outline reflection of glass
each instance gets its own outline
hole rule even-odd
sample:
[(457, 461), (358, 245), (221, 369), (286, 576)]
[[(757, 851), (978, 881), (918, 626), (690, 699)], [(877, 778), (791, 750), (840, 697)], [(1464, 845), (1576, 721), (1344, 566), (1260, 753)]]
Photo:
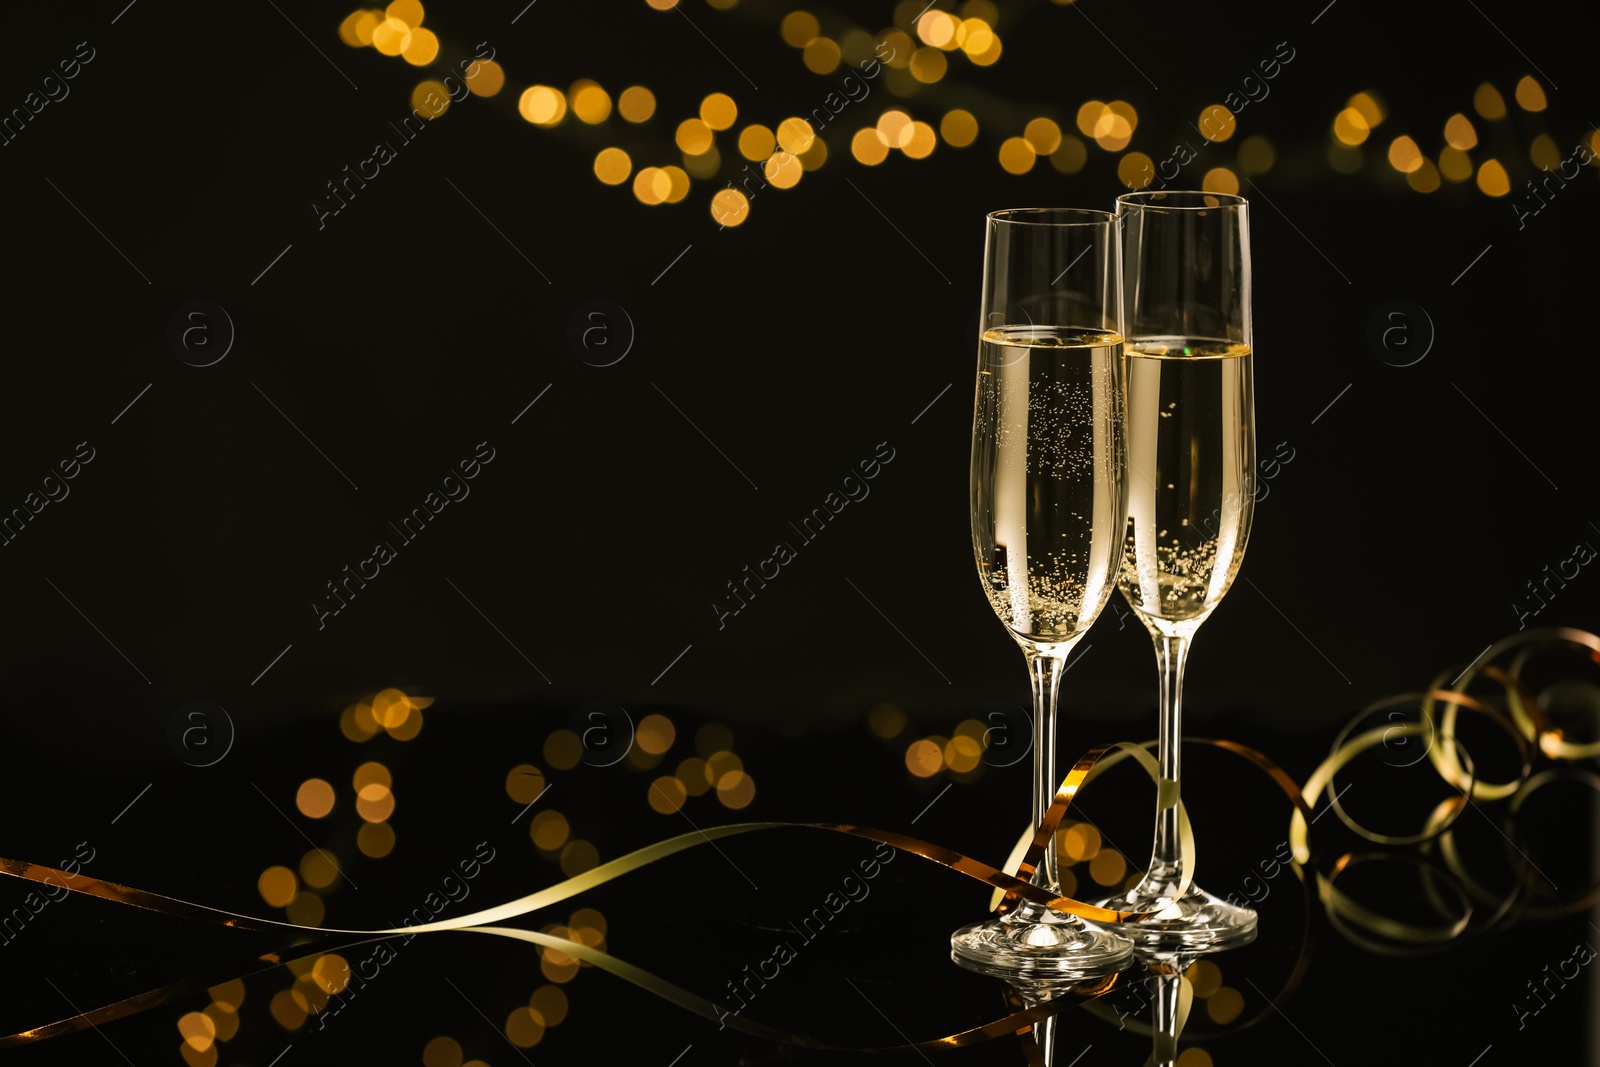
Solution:
[(1226, 594), (1241, 564), (1253, 514), (1255, 457), (1249, 238), (1246, 201), (1236, 196), (1196, 192), (1130, 193), (1118, 198), (1124, 256), (1124, 332), (1127, 357), (1129, 504), (1119, 588), (1154, 639), (1161, 679), (1158, 739), (1162, 781), (1152, 861), (1141, 883), (1100, 906), (1152, 915), (1149, 919), (1120, 925), (1118, 930), (1144, 949), (1199, 951), (1246, 943), (1256, 935), (1256, 913), (1214, 897), (1192, 884), (1180, 856), (1178, 809), (1182, 686), (1185, 660), (1194, 634)]
[[(1122, 434), (1122, 347), (1118, 332), (1121, 276), (1114, 215), (1073, 209), (1029, 209), (989, 215), (971, 466), (971, 522), (977, 569), (992, 606), (1025, 654), (1034, 687), (1033, 823), (1042, 822), (1056, 791), (1054, 723), (1058, 688), (1068, 655), (1097, 617), (1115, 584), (1126, 505), (1125, 455)], [(1082, 979), (1111, 973), (1128, 963), (1132, 946), (1124, 939), (1061, 912), (1024, 901), (1001, 918), (965, 928), (952, 935), (952, 957), (963, 966), (993, 974)], [(1047, 848), (1032, 881), (1053, 891), (1056, 887), (1054, 848)]]

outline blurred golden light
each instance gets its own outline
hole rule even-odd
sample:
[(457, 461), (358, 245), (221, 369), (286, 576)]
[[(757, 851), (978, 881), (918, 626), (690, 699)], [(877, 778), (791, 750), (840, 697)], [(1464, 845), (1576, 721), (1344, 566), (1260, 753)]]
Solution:
[(1414, 140), (1407, 135), (1402, 135), (1391, 142), (1388, 152), (1388, 160), (1395, 169), (1403, 173), (1410, 173), (1421, 166), (1423, 158), (1419, 147)]
[(1194, 996), (1203, 999), (1210, 997), (1221, 985), (1221, 972), (1216, 964), (1208, 960), (1198, 960), (1187, 970), (1186, 975), (1190, 982)]
[(968, 52), (968, 58), (974, 65), (982, 67), (990, 66), (997, 62), (1001, 56), (1003, 49), (1002, 39), (997, 34), (990, 32), (988, 47), (981, 52)]
[(509, 771), (505, 780), (505, 790), (509, 798), (518, 803), (525, 805), (531, 803), (544, 791), (546, 784), (544, 776), (538, 768), (528, 764), (519, 764)]
[(362, 853), (370, 858), (385, 858), (393, 849), (397, 838), (393, 830), (387, 823), (363, 823), (357, 834), (357, 847)]
[(954, 48), (958, 21), (946, 12), (935, 10), (928, 10), (916, 21), (916, 35), (927, 45), (937, 48)]
[(925, 84), (931, 84), (940, 80), (947, 73), (948, 62), (943, 52), (933, 47), (918, 48), (912, 55), (910, 61), (910, 72), (916, 80)]
[(926, 778), (936, 774), (943, 768), (943, 756), (941, 746), (928, 739), (919, 739), (911, 743), (906, 749), (905, 762), (907, 768), (914, 776)]
[(1370, 127), (1363, 115), (1356, 109), (1348, 107), (1339, 112), (1334, 119), (1332, 128), (1335, 137), (1343, 144), (1352, 146), (1361, 144), (1369, 137)]
[(326, 889), (339, 879), (339, 868), (332, 854), (322, 849), (313, 849), (302, 856), (299, 865), (300, 878), (308, 886), (318, 889)]
[(909, 132), (902, 150), (905, 155), (914, 159), (921, 159), (931, 155), (937, 144), (937, 135), (931, 126), (921, 121), (915, 121), (908, 128)]
[(752, 777), (743, 771), (737, 771), (723, 777), (717, 787), (717, 798), (724, 807), (733, 810), (739, 810), (748, 806), (753, 800), (755, 793), (755, 785)]
[(1090, 876), (1098, 885), (1109, 886), (1119, 883), (1126, 874), (1126, 861), (1120, 853), (1114, 850), (1105, 850), (1100, 852), (1090, 861), (1089, 868)]
[(1091, 860), (1099, 853), (1102, 843), (1101, 835), (1096, 828), (1086, 823), (1075, 823), (1059, 836), (1061, 852), (1072, 862)]
[(239, 1025), (239, 1016), (236, 1008), (232, 1005), (214, 1002), (207, 1005), (203, 1012), (215, 1029), (215, 1041), (224, 1042), (231, 1040), (237, 1033)]
[(857, 131), (852, 138), (851, 149), (853, 157), (859, 162), (868, 166), (875, 166), (884, 162), (889, 153), (889, 148), (880, 132), (876, 128), (868, 127)]
[(712, 130), (721, 131), (731, 128), (737, 118), (738, 109), (734, 100), (727, 94), (717, 92), (708, 95), (702, 100), (699, 111), (700, 119)]
[[(883, 61), (887, 66), (897, 69), (905, 69), (909, 64), (911, 54), (916, 47), (916, 43), (910, 35), (898, 29), (890, 29), (882, 32), (879, 36), (880, 54), (887, 54), (890, 58)], [(887, 53), (880, 52), (883, 47), (888, 49)]]
[(349, 741), (364, 742), (374, 736), (379, 728), (371, 718), (369, 706), (363, 703), (348, 705), (340, 715), (340, 731)]
[(566, 1017), (569, 1007), (567, 995), (558, 985), (542, 985), (534, 991), (529, 1000), (529, 1007), (547, 1028), (559, 1025)]
[(1473, 166), (1466, 152), (1453, 147), (1447, 147), (1440, 151), (1438, 166), (1444, 178), (1450, 181), (1459, 183), (1473, 176)]
[(1485, 81), (1476, 89), (1474, 95), (1474, 109), (1482, 118), (1493, 121), (1504, 118), (1506, 111), (1504, 99), (1496, 88), (1491, 84)]
[(634, 170), (634, 163), (622, 149), (600, 149), (600, 154), (595, 155), (595, 177), (605, 182), (606, 186), (620, 186)]
[(1252, 135), (1240, 144), (1237, 155), (1240, 170), (1248, 174), (1258, 174), (1268, 172), (1276, 162), (1276, 152), (1269, 139), (1262, 135)]
[(387, 728), (388, 736), (401, 741), (408, 741), (419, 735), (423, 726), (424, 720), (421, 710), (414, 708), (401, 724)]
[(391, 688), (382, 691), (373, 697), (371, 704), (373, 717), (380, 727), (387, 729), (402, 724), (412, 712), (412, 707), (404, 692)]
[(1076, 125), (1081, 133), (1091, 138), (1095, 136), (1096, 127), (1102, 115), (1108, 111), (1108, 107), (1104, 102), (1097, 100), (1086, 101), (1079, 109), (1076, 118)]
[(815, 136), (812, 126), (806, 119), (791, 116), (779, 124), (776, 133), (777, 144), (786, 152), (796, 156), (809, 148)]
[(1208, 141), (1219, 142), (1227, 140), (1236, 131), (1236, 118), (1230, 110), (1221, 104), (1215, 104), (1201, 111), (1198, 125), (1202, 136)]
[(999, 19), (998, 7), (990, 0), (968, 0), (959, 9), (964, 18), (979, 19), (991, 25), (997, 23)]
[(1533, 163), (1542, 169), (1551, 170), (1558, 168), (1561, 162), (1561, 152), (1553, 140), (1546, 134), (1541, 133), (1535, 138), (1530, 147), (1530, 157)]
[(720, 225), (728, 227), (738, 226), (747, 220), (749, 209), (748, 199), (740, 191), (730, 188), (724, 188), (713, 195), (710, 206), (710, 212)]
[(409, 26), (400, 19), (388, 18), (373, 29), (372, 44), (380, 53), (390, 56), (399, 56), (409, 42), (411, 31)]
[(943, 759), (946, 765), (952, 772), (961, 773), (969, 772), (977, 767), (983, 750), (978, 742), (970, 736), (959, 735), (950, 739), (943, 747)]
[(1153, 162), (1147, 154), (1137, 151), (1126, 153), (1119, 161), (1117, 171), (1118, 181), (1134, 190), (1142, 189), (1148, 186), (1155, 176)]
[(1032, 120), (1025, 127), (1023, 136), (1038, 155), (1049, 155), (1059, 147), (1061, 140), (1061, 130), (1055, 122), (1047, 118), (1040, 117)]
[(612, 107), (612, 102), (608, 93), (594, 81), (587, 79), (581, 79), (572, 84), (568, 92), (568, 99), (574, 115), (581, 121), (589, 125), (599, 124), (609, 117)]
[(358, 9), (347, 16), (340, 24), (338, 32), (342, 41), (350, 47), (364, 47), (371, 44), (373, 31), (383, 19), (382, 13), (369, 9)]
[(783, 18), (780, 24), (780, 34), (785, 42), (794, 48), (803, 48), (820, 33), (820, 25), (817, 19), (809, 13), (801, 10), (791, 12)]
[(1214, 1062), (1210, 1054), (1200, 1047), (1190, 1047), (1182, 1052), (1176, 1060), (1175, 1067), (1213, 1067)]
[(723, 751), (712, 755), (706, 762), (706, 776), (709, 783), (714, 786), (720, 785), (723, 779), (731, 774), (742, 772), (744, 768), (742, 760), (738, 755), (730, 751)]
[(570, 834), (570, 825), (564, 814), (551, 810), (545, 810), (536, 814), (530, 822), (530, 838), (539, 849), (549, 852), (555, 851), (565, 844)]
[(469, 91), (475, 95), (487, 98), (497, 95), (504, 86), (505, 76), (503, 69), (492, 60), (478, 60), (470, 68), (464, 80)]
[(998, 157), (1002, 168), (1009, 173), (1016, 175), (1024, 174), (1031, 170), (1036, 160), (1036, 153), (1030, 144), (1022, 137), (1012, 137), (1005, 140), (1000, 147)]
[(1050, 157), (1052, 166), (1061, 173), (1070, 175), (1077, 174), (1087, 162), (1087, 147), (1080, 139), (1070, 135), (1064, 135), (1061, 146)]
[(703, 153), (712, 146), (714, 136), (709, 126), (699, 118), (689, 118), (680, 123), (676, 130), (675, 141), (678, 147), (684, 152), (691, 155)]
[(424, 6), (417, 0), (393, 0), (385, 10), (386, 17), (400, 20), (412, 28), (420, 27), (424, 20)]
[(293, 899), (298, 887), (295, 873), (288, 868), (280, 865), (275, 865), (264, 870), (258, 879), (258, 891), (265, 903), (272, 907), (286, 907)]
[(763, 125), (753, 124), (745, 128), (740, 134), (738, 145), (741, 155), (746, 159), (752, 161), (763, 161), (772, 154), (776, 146), (776, 138), (772, 131)]
[(828, 152), (826, 143), (821, 137), (817, 137), (806, 150), (797, 156), (804, 171), (813, 171), (820, 168), (826, 160)]
[(1440, 175), (1434, 163), (1423, 156), (1417, 168), (1407, 173), (1407, 181), (1413, 190), (1424, 193), (1430, 193), (1435, 191), (1441, 186)]
[(651, 811), (657, 814), (677, 814), (678, 809), (683, 808), (683, 798), (688, 797), (688, 791), (676, 777), (662, 776), (650, 783), (650, 792), (648, 796)]
[[(569, 770), (578, 764), (582, 755), (582, 743), (576, 733), (566, 729), (557, 729), (547, 737), (543, 747), (544, 761), (556, 770)], [(633, 189), (636, 196), (641, 202), (648, 204), (658, 204), (663, 202), (670, 191), (670, 179), (658, 168), (648, 167), (640, 170), (635, 177)]]
[(960, 46), (969, 58), (983, 54), (991, 48), (997, 40), (989, 21), (979, 17), (969, 17), (961, 23)]
[(678, 0), (646, 0), (646, 3), (652, 8), (659, 11), (666, 11), (674, 8), (678, 5)]
[(1545, 110), (1547, 103), (1545, 92), (1535, 79), (1531, 75), (1521, 78), (1514, 89), (1515, 98), (1519, 106), (1530, 113)]
[(379, 761), (368, 761), (358, 766), (352, 776), (352, 787), (358, 791), (366, 785), (374, 783), (380, 784), (386, 787), (392, 787), (392, 777), (387, 767)]
[(803, 61), (808, 69), (817, 74), (828, 74), (837, 69), (840, 64), (842, 53), (839, 45), (830, 38), (818, 36), (807, 43), (803, 49)]
[(1369, 130), (1374, 129), (1386, 118), (1386, 112), (1381, 100), (1376, 94), (1369, 91), (1356, 93), (1347, 100), (1346, 107), (1358, 111)]
[(1101, 114), (1095, 125), (1095, 142), (1104, 150), (1114, 152), (1127, 148), (1132, 136), (1132, 125), (1124, 115), (1108, 107)]
[(519, 99), (519, 112), (526, 121), (539, 126), (554, 126), (563, 119), (567, 111), (567, 102), (565, 96), (558, 90), (548, 86), (536, 85), (524, 90)]
[(389, 787), (377, 782), (369, 782), (357, 791), (356, 809), (361, 818), (369, 823), (385, 822), (391, 817), (395, 807), (395, 796)]
[(432, 31), (421, 28), (412, 29), (409, 39), (401, 53), (406, 62), (415, 66), (426, 66), (435, 59), (439, 50), (439, 42), (437, 37)]
[(1207, 1000), (1207, 1013), (1214, 1022), (1225, 1025), (1236, 1019), (1243, 1010), (1244, 1002), (1241, 994), (1230, 986), (1219, 987)]
[(636, 730), (636, 744), (645, 751), (652, 754), (662, 754), (668, 751), (674, 742), (676, 734), (674, 725), (666, 716), (652, 713), (641, 720)]
[(579, 971), (579, 964), (576, 959), (553, 949), (547, 949), (541, 964), (541, 972), (548, 981), (556, 983), (565, 983), (571, 981)]
[[(545, 1025), (529, 1008), (519, 1006), (511, 1011), (506, 1020), (505, 1033), (508, 1040), (514, 1045), (520, 1048), (528, 1048), (537, 1045), (544, 1035)], [(662, 0), (651, 0), (653, 4)]]
[(910, 140), (912, 120), (906, 112), (898, 110), (888, 110), (881, 115), (876, 126), (877, 131), (883, 138), (886, 144), (892, 148), (902, 148)]
[(208, 993), (215, 1002), (232, 1008), (236, 1010), (245, 1002), (246, 988), (242, 979), (234, 979), (209, 988)]
[(668, 182), (668, 188), (665, 199), (666, 203), (677, 203), (686, 197), (690, 189), (690, 181), (686, 172), (681, 168), (674, 165), (669, 165), (661, 169)]
[(1114, 100), (1106, 105), (1106, 110), (1115, 115), (1119, 116), (1127, 123), (1129, 135), (1137, 128), (1138, 122), (1137, 112), (1133, 105), (1124, 100)]
[(312, 977), (319, 987), (329, 993), (334, 994), (342, 992), (349, 984), (351, 977), (350, 966), (344, 958), (335, 953), (328, 953), (319, 957), (315, 962), (312, 969)]
[(1447, 120), (1444, 129), (1445, 139), (1451, 147), (1462, 150), (1469, 150), (1477, 145), (1479, 139), (1471, 122), (1464, 114), (1456, 113)]
[(975, 116), (963, 109), (957, 108), (946, 113), (940, 124), (940, 134), (947, 143), (954, 147), (965, 147), (971, 145), (976, 139), (979, 129)]
[[(438, 80), (429, 79), (421, 82), (413, 89), (410, 100), (412, 108), (431, 120), (438, 117), (447, 111), (450, 105), (450, 100), (447, 88)], [(341, 730), (345, 729), (341, 718)]]
[(177, 1027), (185, 1044), (197, 1051), (203, 1052), (211, 1048), (216, 1038), (216, 1029), (212, 1020), (206, 1015), (200, 1012), (189, 1012), (178, 1018)]
[(599, 855), (595, 845), (585, 840), (572, 840), (562, 849), (559, 862), (563, 873), (569, 877), (574, 877), (599, 865)]
[(302, 891), (295, 896), (286, 907), (286, 919), (292, 923), (304, 926), (320, 926), (325, 916), (325, 908), (321, 897), (312, 892)]
[(1477, 185), (1482, 192), (1491, 197), (1501, 197), (1510, 192), (1509, 178), (1505, 169), (1497, 160), (1492, 158), (1485, 161), (1479, 168), (1477, 176)]
[(422, 1057), (424, 1067), (462, 1067), (463, 1051), (459, 1043), (450, 1037), (441, 1035), (433, 1038), (424, 1046)]
[(709, 758), (718, 752), (732, 750), (734, 738), (731, 729), (721, 722), (707, 722), (697, 730), (695, 740), (695, 751), (703, 758)]
[(273, 997), (270, 1003), (270, 1012), (275, 1021), (285, 1030), (297, 1030), (306, 1022), (307, 1011), (297, 1003), (292, 992), (286, 989), (278, 991)]
[(680, 762), (676, 770), (676, 777), (683, 785), (688, 796), (700, 796), (711, 788), (705, 761), (697, 757), (691, 757)]
[(312, 818), (323, 818), (331, 812), (335, 803), (335, 794), (332, 785), (319, 777), (304, 781), (297, 790), (296, 799), (296, 806), (303, 815)]
[(639, 124), (648, 121), (656, 111), (656, 101), (653, 93), (648, 88), (641, 86), (631, 86), (620, 94), (617, 104), (618, 111), (622, 118), (630, 123)]

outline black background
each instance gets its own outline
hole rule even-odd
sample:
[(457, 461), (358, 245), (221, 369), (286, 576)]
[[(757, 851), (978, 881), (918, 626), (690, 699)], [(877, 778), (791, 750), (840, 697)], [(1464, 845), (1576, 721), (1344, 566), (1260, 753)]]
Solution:
[[(1200, 636), (1188, 685), (1188, 730), (1252, 743), (1304, 778), (1340, 723), (1380, 696), (1421, 687), (1518, 627), (1512, 600), (1582, 543), (1598, 544), (1583, 341), (1593, 309), (1597, 200), (1592, 167), (1520, 228), (1513, 206), (1466, 183), (1419, 195), (1381, 158), (1390, 138), (1409, 132), (1434, 157), (1443, 123), (1487, 79), (1508, 98), (1507, 120), (1474, 125), (1521, 190), (1537, 133), (1569, 152), (1598, 115), (1590, 40), (1559, 4), (1171, 6), (1000, 4), (1004, 57), (896, 102), (881, 82), (828, 132), (829, 162), (792, 189), (760, 192), (743, 226), (719, 231), (707, 204), (736, 166), (731, 136), (720, 135), (725, 173), (676, 204), (649, 208), (592, 176), (594, 152), (621, 143), (639, 164), (677, 162), (670, 131), (713, 90), (739, 101), (739, 127), (808, 111), (843, 75), (811, 75), (776, 32), (787, 3), (655, 12), (641, 2), (504, 4), (438, 3), (427, 10), (450, 66), (485, 40), (508, 75), (504, 92), (453, 105), (320, 231), (311, 203), (402, 116), (422, 71), (337, 39), (347, 7), (310, 3), (113, 3), (10, 10), (0, 108), (10, 110), (85, 39), (96, 57), (0, 156), (7, 231), (2, 509), (10, 511), (84, 440), (96, 459), (0, 553), (5, 609), (6, 855), (52, 864), (84, 837), (104, 842), (101, 876), (251, 911), (264, 839), (287, 831), (250, 786), (287, 799), (301, 778), (355, 764), (332, 719), (352, 699), (391, 684), (437, 697), (430, 743), (384, 758), (430, 780), (412, 839), (430, 844), (370, 877), (416, 885), (469, 850), (474, 804), (503, 807), (502, 775), (588, 699), (733, 723), (762, 790), (752, 817), (849, 818), (905, 829), (939, 785), (913, 780), (859, 720), (878, 701), (896, 701), (924, 733), (947, 730), (988, 699), (1026, 700), (1023, 664), (974, 581), (965, 511), (973, 346), (985, 211), (1032, 204), (1112, 205), (1117, 155), (1094, 148), (1081, 174), (1001, 172), (997, 144), (1041, 113), (1068, 127), (1084, 99), (1128, 99), (1141, 115), (1132, 145), (1159, 160), (1281, 40), (1297, 52), (1234, 135), (1184, 171), (1192, 186), (1250, 133), (1271, 137), (1279, 162), (1252, 186), (1258, 440), (1295, 449), (1262, 503), (1239, 583)], [(1062, 753), (1154, 732), (1149, 645), (1118, 600), (1092, 632), (1063, 692)], [(470, 490), (321, 630), (310, 603), (483, 440), (497, 451)], [(719, 630), (712, 600), (885, 440), (896, 459), (768, 588)], [(515, 114), (522, 86), (583, 78), (655, 90), (651, 123), (534, 129)], [(893, 104), (929, 121), (956, 105), (979, 114), (979, 143), (867, 169), (849, 158), (848, 136)], [(998, 861), (1026, 797), (1021, 767), (984, 779), (963, 811), (915, 830)], [(229, 761), (200, 772), (173, 759), (165, 731), (174, 708), (192, 698), (224, 705), (238, 731)], [(582, 804), (605, 857), (682, 828), (590, 777)], [(196, 298), (224, 306), (238, 334), (226, 359), (206, 369), (185, 365), (167, 343), (173, 310)], [(573, 311), (592, 299), (621, 305), (638, 333), (627, 358), (604, 369), (584, 364), (566, 340)], [(1390, 110), (1354, 176), (1328, 166), (1329, 123), (1351, 93), (1378, 91)], [(1421, 363), (1394, 368), (1367, 341), (1372, 314), (1394, 299), (1422, 306), (1437, 336)], [(1594, 577), (1585, 568), (1537, 615), (1536, 624), (1595, 627)], [(170, 1021), (127, 1024), (126, 1042), (179, 1063)], [(53, 942), (91, 974), (100, 948), (57, 915)], [(410, 1057), (427, 1037), (392, 1006), (381, 1031)], [(1555, 952), (1553, 931), (1504, 981), (1506, 999)], [(1550, 108), (1530, 115), (1509, 99), (1523, 74), (1539, 77)], [(71, 1058), (112, 1053), (87, 1033), (34, 1052)], [(549, 875), (530, 863), (498, 872), (507, 896)], [(33, 980), (21, 1029), (60, 1009)], [(1254, 840), (1234, 842), (1245, 865), (1279, 838), (1264, 818)], [(870, 32), (892, 20), (889, 3), (848, 10)], [(693, 1037), (648, 1042), (664, 1063)], [(106, 821), (148, 783), (135, 819)], [(703, 914), (760, 910), (718, 898)], [(643, 995), (607, 986), (626, 1011)], [(834, 37), (848, 19), (817, 9)], [(1238, 786), (1230, 803), (1271, 800)], [(515, 1062), (503, 1040), (482, 1055)]]

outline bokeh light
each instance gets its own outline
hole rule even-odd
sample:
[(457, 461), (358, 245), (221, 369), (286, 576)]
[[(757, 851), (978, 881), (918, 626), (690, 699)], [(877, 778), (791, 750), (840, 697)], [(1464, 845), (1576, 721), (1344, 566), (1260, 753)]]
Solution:
[(612, 102), (608, 93), (593, 80), (581, 79), (572, 84), (567, 95), (573, 113), (580, 121), (590, 125), (599, 124), (608, 118), (612, 109)]
[(1024, 174), (1031, 170), (1036, 160), (1036, 153), (1027, 140), (1021, 137), (1010, 137), (1004, 141), (1000, 147), (998, 156), (1001, 167), (1007, 172), (1014, 175)]
[(1510, 192), (1510, 181), (1504, 166), (1495, 159), (1490, 158), (1479, 167), (1477, 175), (1477, 185), (1482, 192), (1491, 197), (1501, 197)]
[(946, 112), (940, 123), (940, 136), (952, 147), (967, 147), (975, 141), (978, 135), (979, 127), (977, 120), (969, 111), (959, 108)]
[(761, 124), (752, 124), (741, 131), (738, 143), (740, 154), (747, 160), (758, 162), (763, 161), (772, 154), (776, 146), (776, 139), (772, 130)]
[(596, 177), (603, 183), (614, 186), (624, 183), (629, 178), (632, 168), (631, 159), (623, 149), (608, 146), (596, 155), (593, 167)]
[(1269, 171), (1276, 162), (1276, 152), (1270, 140), (1263, 135), (1254, 135), (1247, 138), (1241, 143), (1237, 152), (1237, 159), (1240, 170), (1247, 174), (1260, 174)]
[(535, 85), (524, 90), (519, 99), (519, 112), (525, 120), (535, 125), (545, 127), (557, 125), (565, 116), (568, 108), (565, 96), (561, 91), (549, 86)]
[(1037, 154), (1048, 156), (1059, 147), (1062, 135), (1059, 127), (1053, 120), (1041, 117), (1032, 120), (1026, 125), (1023, 135), (1025, 139)]
[(1477, 145), (1478, 141), (1477, 133), (1470, 120), (1463, 113), (1456, 113), (1447, 120), (1444, 129), (1444, 135), (1447, 142), (1451, 147), (1461, 150), (1469, 150)]
[(1473, 94), (1474, 110), (1484, 119), (1493, 121), (1506, 117), (1506, 107), (1504, 98), (1492, 84), (1486, 82), (1479, 85)]
[(1118, 181), (1131, 189), (1138, 190), (1147, 187), (1155, 177), (1153, 160), (1146, 154), (1138, 150), (1125, 154), (1119, 161), (1117, 171)]
[(1333, 122), (1333, 134), (1342, 144), (1353, 146), (1363, 143), (1370, 135), (1370, 125), (1359, 110), (1347, 106), (1337, 114)]
[(288, 868), (280, 865), (275, 865), (264, 870), (258, 879), (258, 891), (265, 903), (272, 907), (286, 907), (294, 898), (298, 885), (295, 873)]
[(738, 110), (736, 103), (729, 95), (719, 92), (708, 95), (702, 100), (699, 111), (699, 118), (713, 131), (722, 131), (731, 128), (737, 118)]
[(1410, 136), (1402, 135), (1391, 142), (1388, 151), (1388, 160), (1395, 169), (1403, 173), (1410, 173), (1422, 165), (1422, 155), (1419, 147)]
[(469, 68), (464, 79), (467, 87), (472, 94), (487, 98), (497, 95), (504, 86), (505, 76), (503, 69), (492, 60), (476, 60)]
[(856, 131), (852, 138), (851, 147), (852, 156), (859, 162), (868, 166), (875, 166), (885, 161), (889, 153), (889, 147), (880, 132), (873, 126)]
[(732, 227), (742, 224), (748, 218), (749, 203), (744, 194), (734, 188), (724, 188), (713, 195), (710, 206), (711, 215), (721, 226)]
[(656, 109), (656, 100), (652, 91), (643, 86), (630, 86), (620, 94), (617, 103), (617, 110), (621, 117), (630, 123), (639, 124), (648, 121), (653, 115)]
[(930, 777), (938, 773), (943, 767), (942, 747), (930, 739), (919, 739), (911, 743), (906, 749), (905, 758), (906, 767), (915, 777)]
[(795, 48), (803, 48), (820, 33), (820, 24), (814, 15), (802, 10), (795, 10), (786, 15), (780, 23), (780, 34), (784, 42)]
[(820, 36), (814, 38), (803, 47), (802, 56), (805, 66), (814, 73), (825, 75), (834, 72), (840, 65), (842, 54), (840, 46), (830, 38)]
[(1545, 110), (1547, 103), (1545, 92), (1535, 79), (1530, 75), (1520, 79), (1515, 88), (1514, 95), (1519, 106), (1528, 112), (1537, 112)]
[(302, 783), (296, 792), (296, 806), (301, 813), (310, 818), (323, 818), (331, 812), (335, 805), (335, 793), (331, 784), (321, 778), (311, 778)]

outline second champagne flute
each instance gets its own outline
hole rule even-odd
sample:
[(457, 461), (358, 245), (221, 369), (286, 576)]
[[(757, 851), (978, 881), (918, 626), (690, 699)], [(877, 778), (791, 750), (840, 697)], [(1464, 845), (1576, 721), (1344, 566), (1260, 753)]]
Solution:
[(1154, 639), (1161, 681), (1158, 742), (1162, 781), (1152, 862), (1139, 884), (1100, 905), (1111, 910), (1153, 913), (1147, 919), (1119, 924), (1118, 931), (1146, 950), (1161, 953), (1217, 950), (1255, 938), (1256, 912), (1221, 901), (1192, 884), (1193, 872), (1183, 870), (1177, 817), (1183, 675), (1189, 646), (1197, 630), (1225, 596), (1242, 562), (1253, 514), (1255, 453), (1248, 202), (1235, 195), (1179, 191), (1125, 194), (1117, 199), (1123, 244), (1128, 417), (1129, 507), (1119, 588)]

